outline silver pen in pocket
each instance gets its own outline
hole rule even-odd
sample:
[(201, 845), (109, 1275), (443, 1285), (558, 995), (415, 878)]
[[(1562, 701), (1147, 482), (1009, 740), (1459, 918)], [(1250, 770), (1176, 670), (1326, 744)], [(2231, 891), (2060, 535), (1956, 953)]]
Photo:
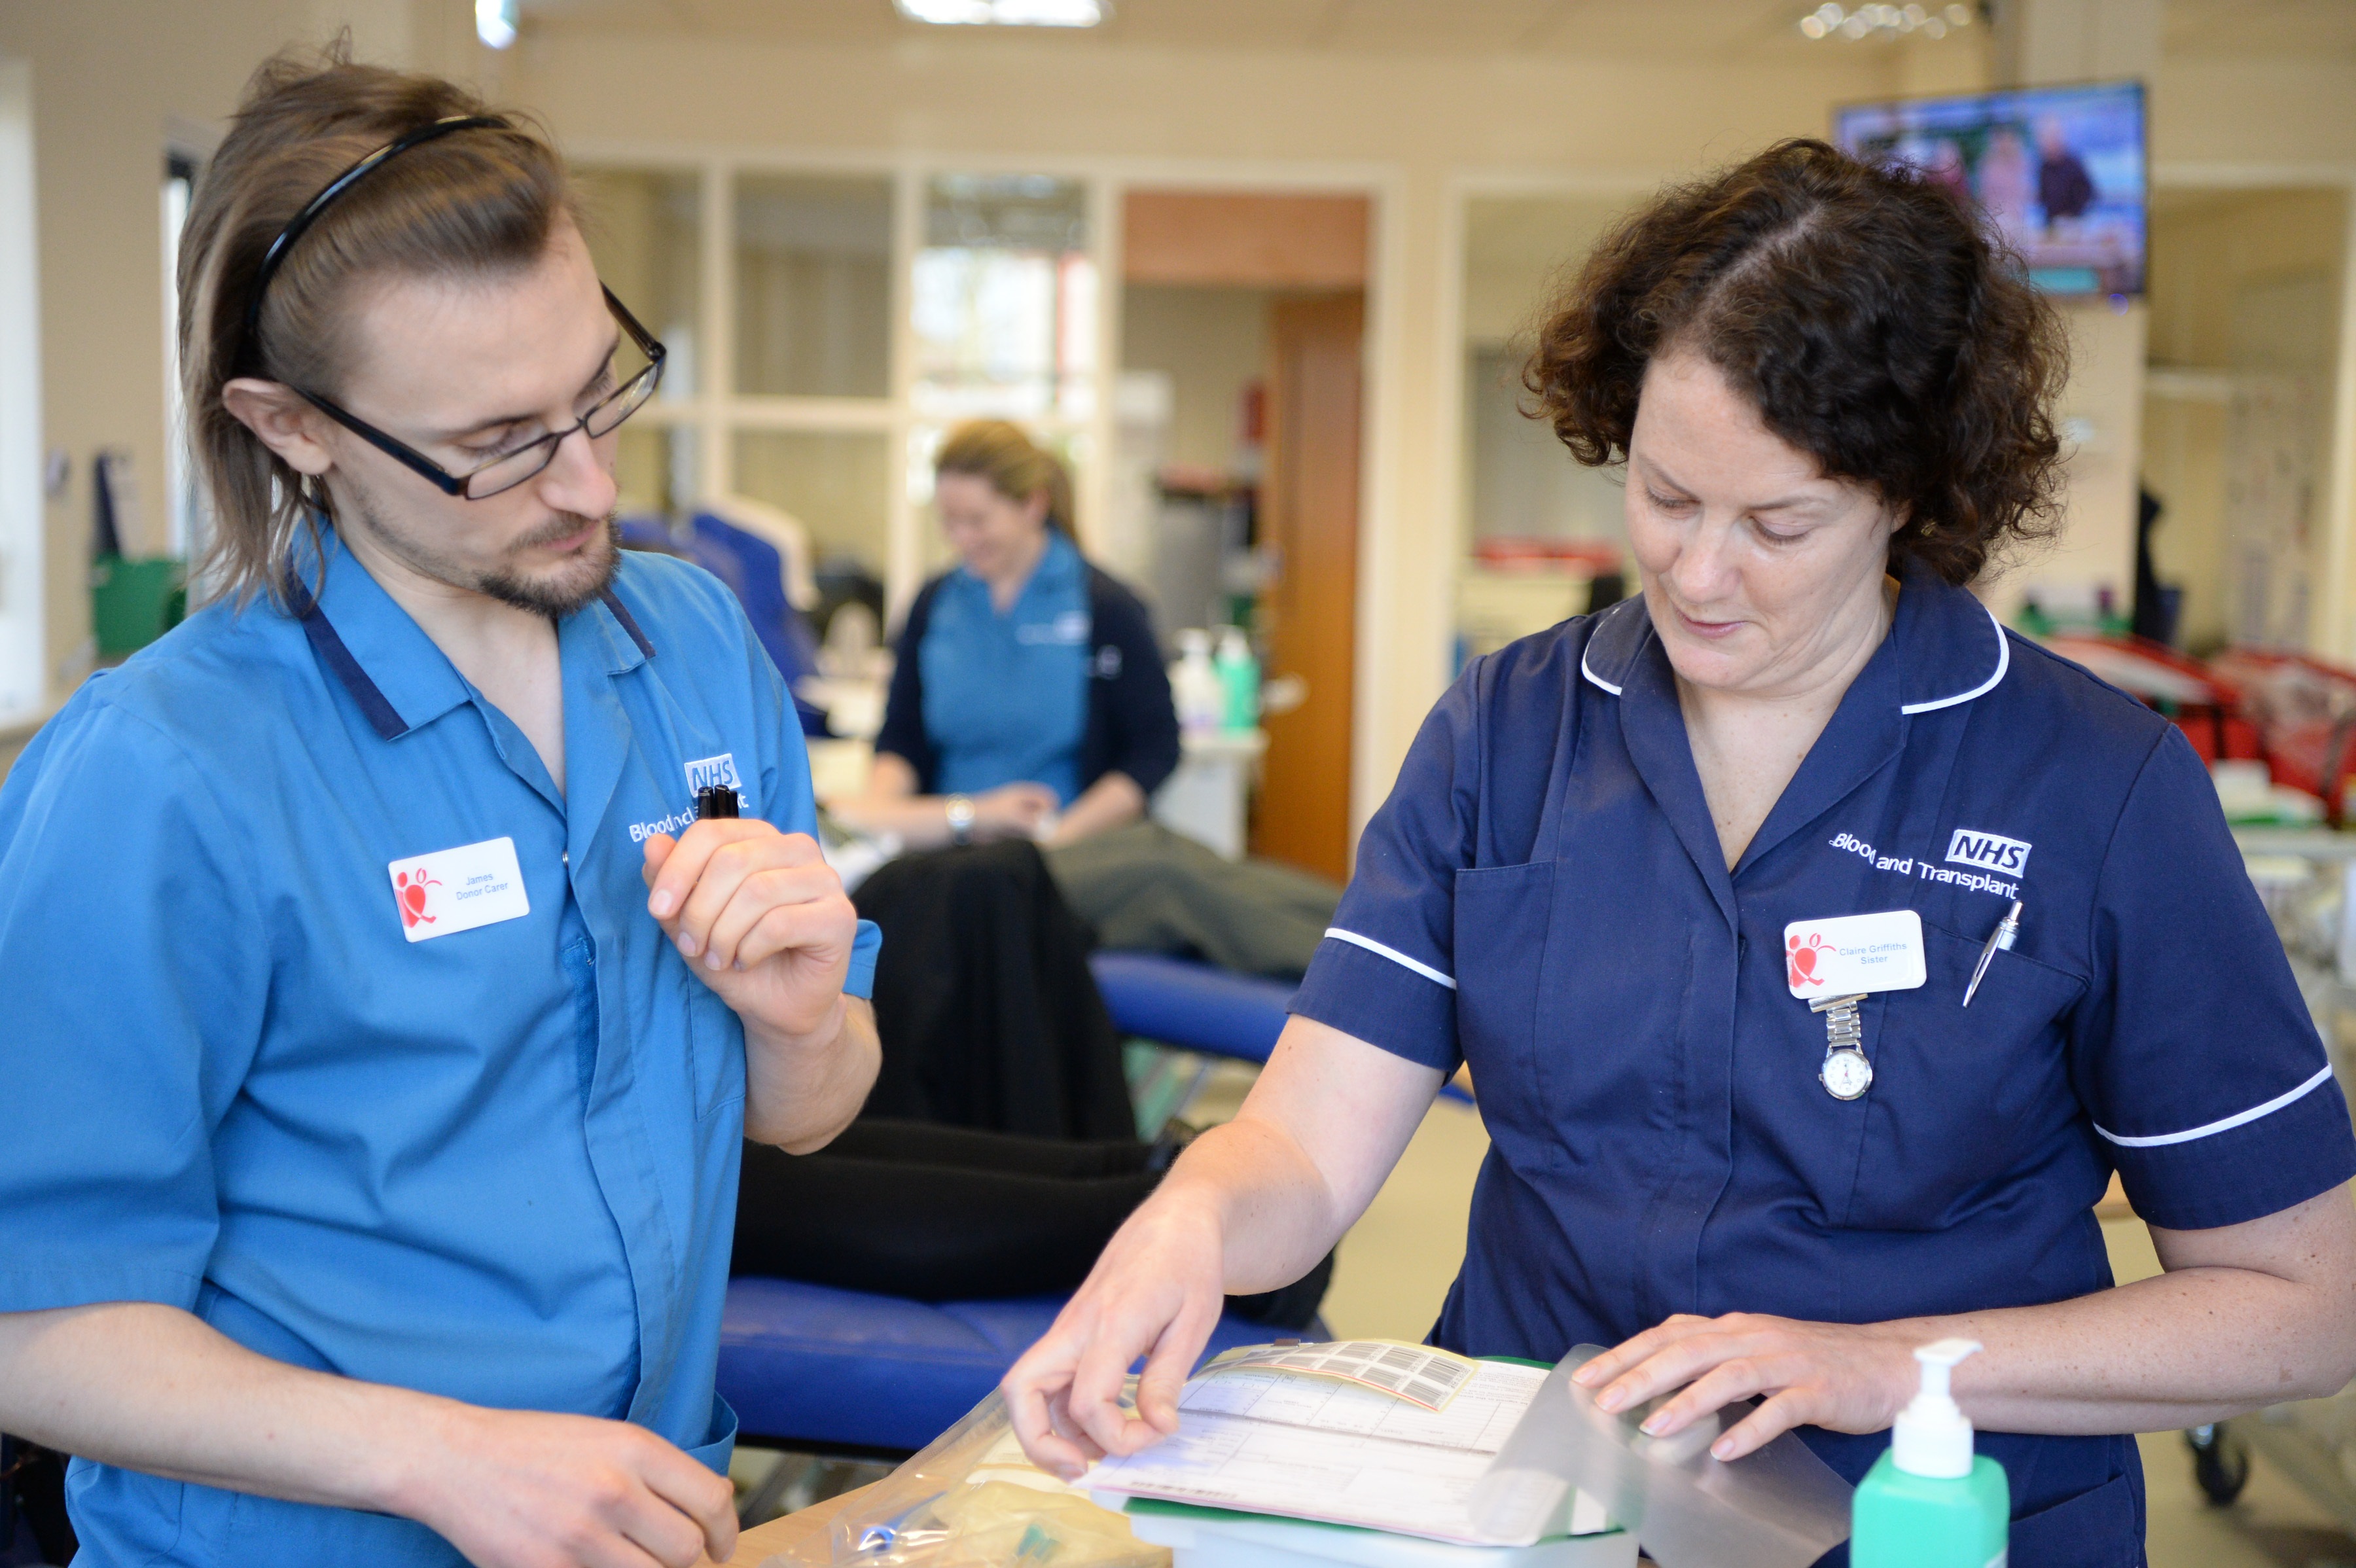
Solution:
[(1984, 946), (1963, 999), (1963, 1005), (1968, 1007), (1997, 951), (2011, 950), (2017, 937), (2022, 908), (2021, 902), (2016, 898), (2010, 905)]

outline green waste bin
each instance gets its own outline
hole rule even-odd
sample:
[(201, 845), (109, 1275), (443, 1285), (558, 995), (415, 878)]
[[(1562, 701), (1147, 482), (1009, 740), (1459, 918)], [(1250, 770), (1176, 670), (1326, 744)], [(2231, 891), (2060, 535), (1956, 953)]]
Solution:
[(112, 555), (100, 557), (91, 569), (92, 627), (101, 657), (128, 655), (157, 639), (185, 618), (186, 608), (186, 569), (183, 561), (167, 557), (134, 559)]

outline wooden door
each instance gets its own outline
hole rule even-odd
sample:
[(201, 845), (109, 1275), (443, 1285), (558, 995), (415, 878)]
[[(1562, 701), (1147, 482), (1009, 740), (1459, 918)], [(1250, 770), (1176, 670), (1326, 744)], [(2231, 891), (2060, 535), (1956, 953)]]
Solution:
[(1278, 571), (1262, 599), (1270, 676), (1299, 675), (1307, 684), (1301, 706), (1265, 720), (1269, 742), (1253, 834), (1253, 852), (1344, 881), (1350, 872), (1350, 822), (1364, 295), (1355, 290), (1344, 294), (1279, 299), (1270, 305), (1266, 465), (1261, 499), (1264, 536), (1278, 551)]

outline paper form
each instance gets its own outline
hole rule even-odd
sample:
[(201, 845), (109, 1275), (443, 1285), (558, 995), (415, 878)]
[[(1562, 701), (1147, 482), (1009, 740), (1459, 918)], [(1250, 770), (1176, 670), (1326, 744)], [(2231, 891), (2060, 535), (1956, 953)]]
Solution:
[(1469, 1511), (1472, 1489), (1547, 1374), (1546, 1369), (1478, 1361), (1444, 1411), (1432, 1412), (1368, 1388), (1274, 1371), (1233, 1370), (1191, 1380), (1181, 1395), (1179, 1434), (1138, 1455), (1102, 1460), (1082, 1482), (1089, 1489), (1375, 1528), (1443, 1541), (1482, 1543)]

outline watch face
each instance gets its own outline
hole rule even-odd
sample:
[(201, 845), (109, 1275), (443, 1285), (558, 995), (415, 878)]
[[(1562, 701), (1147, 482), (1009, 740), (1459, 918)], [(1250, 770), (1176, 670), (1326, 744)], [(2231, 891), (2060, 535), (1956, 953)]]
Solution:
[(1873, 1077), (1870, 1064), (1860, 1051), (1850, 1048), (1828, 1052), (1820, 1073), (1820, 1080), (1826, 1090), (1836, 1098), (1844, 1101), (1851, 1101), (1862, 1095), (1869, 1086)]

